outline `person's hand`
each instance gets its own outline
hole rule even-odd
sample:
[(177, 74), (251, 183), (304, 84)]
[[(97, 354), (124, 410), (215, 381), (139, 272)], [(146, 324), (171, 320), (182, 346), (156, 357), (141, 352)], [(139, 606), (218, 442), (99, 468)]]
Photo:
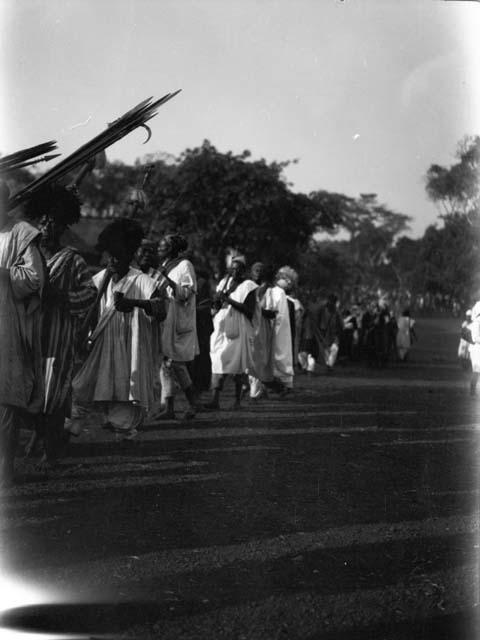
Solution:
[(122, 295), (115, 295), (114, 305), (116, 310), (123, 313), (130, 313), (134, 311), (135, 306), (132, 300)]
[(262, 309), (262, 316), (268, 319), (274, 319), (276, 316), (278, 312), (276, 310)]

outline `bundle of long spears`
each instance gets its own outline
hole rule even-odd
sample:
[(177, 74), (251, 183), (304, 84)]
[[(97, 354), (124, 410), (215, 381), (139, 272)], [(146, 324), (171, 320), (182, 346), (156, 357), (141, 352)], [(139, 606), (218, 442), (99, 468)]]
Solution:
[(29, 198), (36, 192), (47, 184), (58, 181), (78, 167), (88, 162), (98, 154), (139, 127), (145, 127), (150, 135), (150, 131), (145, 123), (158, 114), (156, 109), (178, 94), (180, 90), (173, 93), (169, 93), (154, 102), (152, 97), (145, 100), (113, 122), (109, 124), (107, 128), (88, 142), (50, 169), (37, 179), (12, 196), (9, 200), (7, 206), (9, 210), (14, 208)]
[(41, 162), (46, 162), (59, 156), (61, 154), (51, 154), (49, 153), (57, 149), (56, 141), (50, 141), (28, 148), (27, 148), (0, 158), (0, 174), (4, 175), (19, 169), (34, 165)]

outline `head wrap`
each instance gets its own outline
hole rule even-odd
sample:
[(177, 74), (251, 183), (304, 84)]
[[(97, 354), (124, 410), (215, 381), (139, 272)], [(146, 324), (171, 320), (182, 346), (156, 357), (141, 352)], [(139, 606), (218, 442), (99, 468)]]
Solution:
[(477, 301), (473, 306), (471, 312), (473, 321), (474, 320), (479, 316), (480, 316), (480, 301)]
[(239, 254), (230, 257), (230, 264), (234, 262), (238, 262), (246, 266), (246, 261), (245, 256)]
[(285, 265), (278, 270), (276, 276), (276, 280), (282, 280), (286, 281), (288, 287), (295, 287), (298, 282), (298, 274), (291, 266)]

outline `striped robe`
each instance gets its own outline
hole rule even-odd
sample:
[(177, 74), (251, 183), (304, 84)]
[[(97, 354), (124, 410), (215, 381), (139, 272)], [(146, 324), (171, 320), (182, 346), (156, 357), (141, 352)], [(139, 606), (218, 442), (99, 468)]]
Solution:
[(49, 285), (68, 295), (68, 304), (47, 301), (43, 308), (42, 319), (42, 349), (44, 360), (45, 398), (43, 413), (52, 414), (62, 410), (68, 412), (71, 394), (72, 373), (74, 364), (74, 344), (80, 318), (86, 313), (96, 297), (96, 289), (84, 260), (74, 248), (63, 247), (47, 261)]

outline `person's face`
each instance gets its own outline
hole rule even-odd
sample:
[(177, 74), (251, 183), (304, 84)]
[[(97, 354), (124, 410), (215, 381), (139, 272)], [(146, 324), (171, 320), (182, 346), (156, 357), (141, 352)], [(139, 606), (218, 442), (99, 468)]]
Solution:
[(252, 280), (258, 284), (260, 284), (262, 281), (264, 274), (264, 268), (262, 264), (258, 263), (257, 263), (252, 266), (251, 271), (251, 276)]
[(171, 252), (171, 247), (169, 243), (164, 239), (162, 239), (159, 243), (157, 252), (158, 256), (159, 259), (162, 260), (170, 256)]
[(279, 279), (278, 277), (276, 284), (281, 288), (287, 293), (290, 291), (290, 282), (284, 277), (280, 277)]
[(123, 277), (128, 271), (134, 254), (125, 251), (124, 243), (119, 239), (115, 238), (111, 243), (109, 249), (104, 252), (108, 267), (111, 271), (121, 277)]
[(231, 277), (235, 280), (240, 280), (243, 275), (245, 269), (243, 263), (239, 261), (234, 260), (231, 265), (230, 269), (230, 273)]
[(105, 250), (105, 256), (108, 268), (115, 274), (122, 277), (128, 272), (130, 266), (131, 258), (130, 256), (122, 255), (115, 255)]
[(147, 245), (141, 247), (138, 251), (137, 257), (137, 261), (140, 268), (148, 268), (152, 267), (155, 268), (158, 264), (158, 260), (157, 253), (154, 246)]
[(128, 218), (134, 218), (142, 207), (138, 200), (131, 196), (127, 198), (124, 204), (123, 211), (123, 215)]
[(55, 220), (47, 215), (44, 215), (41, 219), (39, 225), (39, 229), (41, 232), (41, 243), (45, 248), (58, 246), (62, 235), (66, 229), (66, 225), (55, 222)]

